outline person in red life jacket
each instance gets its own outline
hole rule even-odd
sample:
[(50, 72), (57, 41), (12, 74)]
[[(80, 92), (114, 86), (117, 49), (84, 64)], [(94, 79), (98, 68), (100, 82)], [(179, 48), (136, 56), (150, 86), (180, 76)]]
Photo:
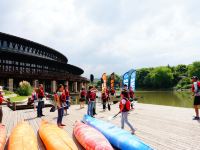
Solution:
[(44, 85), (40, 84), (38, 90), (37, 89), (38, 100), (37, 115), (37, 117), (41, 117), (45, 115), (43, 113), (42, 110), (44, 106), (44, 100), (45, 96), (43, 86)]
[(199, 111), (198, 108), (199, 110), (198, 106), (200, 105), (200, 84), (199, 80), (197, 76), (193, 76), (192, 79), (193, 84), (192, 85), (192, 90), (194, 98), (194, 103), (193, 103), (196, 115), (193, 119), (194, 120), (199, 120), (200, 119), (199, 115)]
[(84, 108), (84, 104), (86, 99), (86, 93), (85, 88), (82, 88), (80, 94), (80, 109)]
[(135, 134), (135, 130), (131, 124), (129, 123), (128, 118), (128, 112), (130, 111), (131, 107), (131, 103), (128, 98), (128, 92), (126, 91), (122, 91), (122, 97), (123, 97), (120, 102), (119, 109), (120, 107), (121, 117), (121, 128), (124, 129), (124, 123), (125, 123), (129, 126), (132, 131), (132, 134)]
[(65, 97), (66, 95), (66, 99), (65, 103), (66, 101), (66, 107), (65, 105), (64, 109), (67, 116), (69, 114), (68, 110), (70, 106), (70, 93), (68, 87), (68, 85), (65, 85), (64, 87)]
[(58, 85), (57, 94), (55, 97), (58, 111), (58, 115), (57, 122), (58, 127), (66, 126), (63, 124), (62, 125), (62, 120), (64, 113), (63, 103), (64, 93), (63, 95), (64, 91), (63, 93), (64, 89), (64, 87), (62, 84)]
[(98, 94), (96, 94), (98, 91), (95, 86), (93, 86), (92, 91), (93, 92), (95, 93), (95, 98), (93, 111), (93, 115), (97, 115), (96, 110), (96, 95)]
[(90, 92), (88, 106), (88, 116), (89, 114), (92, 118), (94, 116), (95, 112), (94, 110), (95, 108), (96, 92), (96, 90), (92, 87), (94, 86), (90, 86), (89, 88)]
[(110, 92), (111, 98), (110, 99), (111, 103), (113, 103), (115, 95), (115, 91), (114, 87), (112, 88), (111, 88)]
[(103, 111), (107, 110), (106, 109), (107, 95), (106, 97), (105, 91), (102, 91), (102, 95), (101, 96), (103, 107)]
[(89, 104), (90, 91), (90, 87), (89, 87), (86, 94), (86, 104)]
[(0, 124), (2, 124), (3, 113), (2, 106), (3, 101), (8, 102), (3, 96), (3, 90), (1, 88), (0, 93)]
[(37, 89), (35, 87), (32, 93), (31, 99), (33, 102), (34, 107), (34, 111), (36, 111), (36, 105), (38, 98)]
[(105, 93), (106, 91), (106, 96), (109, 97), (110, 97), (110, 92), (108, 88), (107, 87)]
[(60, 98), (61, 104), (64, 110), (66, 110), (66, 114), (67, 116), (67, 111), (66, 106), (67, 108), (66, 99), (66, 92), (64, 88), (64, 87), (63, 85), (63, 90), (61, 96), (60, 94)]

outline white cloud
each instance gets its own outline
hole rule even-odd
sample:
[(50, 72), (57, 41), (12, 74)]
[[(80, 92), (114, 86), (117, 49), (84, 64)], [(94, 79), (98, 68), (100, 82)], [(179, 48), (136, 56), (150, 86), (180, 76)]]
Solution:
[(69, 63), (82, 67), (85, 71), (84, 75), (89, 77), (89, 73), (93, 73), (96, 77), (100, 77), (103, 72), (109, 73), (114, 72), (121, 74), (133, 67), (136, 68), (165, 65), (187, 64), (192, 63), (200, 58), (199, 48), (200, 48), (199, 40), (200, 36), (200, 25), (199, 6), (200, 2), (196, 0), (189, 1), (185, 0), (168, 0), (164, 1), (154, 0), (150, 1), (146, 0), (142, 1), (138, 0), (109, 0), (94, 1), (88, 0), (62, 0), (58, 1), (54, 0), (44, 0), (40, 1), (28, 0), (1, 0), (0, 5), (0, 18), (1, 22), (0, 27), (1, 31), (29, 39), (54, 48), (66, 55), (69, 59)]

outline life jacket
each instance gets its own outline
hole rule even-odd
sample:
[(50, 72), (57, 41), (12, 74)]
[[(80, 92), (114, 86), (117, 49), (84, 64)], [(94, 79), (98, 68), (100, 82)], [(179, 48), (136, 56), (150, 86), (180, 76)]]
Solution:
[(3, 96), (0, 95), (0, 104), (2, 104), (3, 100)]
[[(195, 96), (200, 96), (200, 82), (198, 80), (196, 83), (195, 81), (192, 85), (192, 91), (194, 92)], [(195, 84), (197, 84), (197, 89), (195, 89)]]
[(85, 90), (81, 91), (81, 97), (85, 97), (86, 96), (86, 92), (84, 91)]
[[(126, 112), (130, 110), (131, 108), (131, 103), (128, 99), (124, 98), (124, 100), (126, 100), (125, 106), (123, 103), (122, 105), (122, 99), (120, 102), (119, 107), (122, 112)], [(124, 109), (123, 107), (124, 105)], [(123, 108), (123, 109), (122, 110), (122, 108)]]
[(107, 98), (105, 92), (103, 95), (102, 93), (102, 98), (103, 102), (106, 102)]
[(38, 92), (38, 98), (44, 98), (44, 92), (43, 88), (40, 88)]
[(115, 90), (113, 89), (112, 88), (110, 92), (112, 93), (110, 94), (115, 94)]
[(94, 92), (90, 92), (90, 97), (89, 97), (91, 101), (94, 101), (96, 98), (96, 93)]
[(67, 101), (66, 100), (66, 96), (65, 92), (63, 92), (60, 97), (60, 100), (63, 102)]
[(69, 97), (70, 94), (68, 90), (65, 90), (65, 93), (66, 97)]
[(109, 97), (109, 91), (110, 90), (106, 89), (106, 93)]

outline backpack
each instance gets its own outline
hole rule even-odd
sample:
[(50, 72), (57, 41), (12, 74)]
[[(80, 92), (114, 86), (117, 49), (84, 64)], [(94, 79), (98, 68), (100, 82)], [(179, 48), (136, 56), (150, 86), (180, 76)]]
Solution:
[[(126, 99), (126, 102), (123, 110), (121, 111), (125, 112), (130, 110), (131, 108), (131, 102), (130, 101)], [(123, 106), (122, 101), (120, 101), (119, 108), (120, 106), (120, 110), (121, 110)]]

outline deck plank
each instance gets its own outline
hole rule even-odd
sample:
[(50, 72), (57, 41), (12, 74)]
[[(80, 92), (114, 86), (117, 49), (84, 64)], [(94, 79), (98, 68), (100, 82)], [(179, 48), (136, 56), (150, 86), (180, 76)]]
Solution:
[[(199, 150), (200, 146), (199, 140), (200, 138), (200, 130), (200, 121), (193, 121), (192, 117), (194, 113), (194, 110), (189, 108), (183, 108), (164, 106), (153, 105), (143, 104), (137, 103), (135, 110), (130, 112), (129, 116), (129, 120), (134, 126), (137, 130), (136, 135), (142, 140), (153, 148), (158, 150), (169, 149), (173, 150), (176, 149), (188, 149)], [(57, 115), (57, 111), (53, 112), (49, 112), (50, 108), (45, 108), (43, 109), (45, 116), (41, 118), (36, 118), (36, 114), (37, 112), (32, 109), (14, 111), (10, 110), (7, 106), (3, 106), (4, 117), (3, 118), (3, 122), (6, 126), (7, 131), (7, 138), (10, 134), (15, 125), (23, 120), (28, 121), (33, 128), (36, 135), (38, 135), (37, 133), (42, 119), (44, 119), (56, 125)], [(76, 141), (73, 136), (73, 126), (75, 122), (81, 120), (83, 116), (86, 112), (87, 107), (86, 104), (84, 109), (80, 109), (78, 105), (72, 105), (70, 109), (69, 115), (63, 117), (63, 123), (67, 125), (63, 128), (74, 140), (77, 144), (80, 150), (83, 149)], [(111, 105), (111, 111), (102, 112), (102, 107), (100, 103), (97, 103), (97, 114), (96, 118), (108, 121), (109, 116), (112, 116), (118, 112), (118, 105)], [(120, 115), (110, 122), (120, 127), (120, 120), (121, 118)], [(45, 148), (41, 140), (38, 136), (38, 145), (40, 150), (44, 150)], [(129, 131), (129, 128), (125, 125), (125, 129)]]

